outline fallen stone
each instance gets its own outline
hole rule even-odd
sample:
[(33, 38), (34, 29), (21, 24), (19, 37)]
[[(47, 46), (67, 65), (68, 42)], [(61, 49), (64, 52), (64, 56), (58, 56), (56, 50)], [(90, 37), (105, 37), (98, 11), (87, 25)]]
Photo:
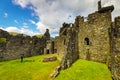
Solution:
[(44, 58), (43, 61), (44, 62), (50, 62), (58, 60), (57, 59), (57, 57), (53, 56), (55, 57)]

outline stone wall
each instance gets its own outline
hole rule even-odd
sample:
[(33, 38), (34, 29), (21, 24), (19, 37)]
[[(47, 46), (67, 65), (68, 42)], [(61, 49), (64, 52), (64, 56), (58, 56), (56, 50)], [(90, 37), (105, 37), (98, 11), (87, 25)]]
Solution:
[(55, 47), (57, 48), (57, 53), (61, 56), (63, 57), (66, 52), (67, 52), (67, 48), (68, 38), (67, 33), (68, 35), (67, 31), (70, 26), (66, 23), (63, 23), (63, 27), (61, 27), (59, 34), (59, 36), (55, 38), (55, 45), (56, 43)]
[(108, 28), (110, 28), (111, 24), (111, 12), (107, 12), (103, 13), (96, 12), (94, 13), (93, 13), (88, 16), (88, 20), (85, 22), (82, 21), (84, 20), (80, 20), (78, 25), (79, 25), (78, 39), (78, 43), (79, 51), (80, 58), (85, 59), (89, 59), (94, 61), (98, 61), (101, 62), (106, 63), (107, 57), (109, 55), (110, 51), (109, 36), (108, 32)]
[(39, 38), (36, 36), (31, 37), (26, 35), (21, 34), (13, 35), (12, 35), (5, 31), (0, 29), (0, 38), (4, 38), (7, 40), (4, 42), (0, 42), (0, 61), (8, 60), (12, 59), (16, 59), (21, 57), (21, 55), (24, 55), (24, 57), (28, 57), (38, 55), (44, 54), (45, 52), (44, 53), (44, 48), (46, 48), (47, 42), (49, 39), (50, 41), (50, 36), (49, 31), (47, 28), (45, 34), (40, 38)]
[(76, 28), (76, 26), (75, 28), (73, 24), (71, 24), (63, 23), (63, 26), (60, 30), (60, 34), (59, 32), (60, 36), (57, 36), (55, 39), (55, 48), (57, 49), (57, 53), (62, 57), (61, 64), (60, 65), (62, 69), (65, 69), (71, 66), (74, 61), (76, 61), (79, 57), (78, 52), (78, 48), (77, 43), (78, 45), (77, 41), (78, 43), (77, 39), (78, 41), (77, 37), (78, 39), (77, 32), (78, 32)]
[(110, 42), (111, 46), (111, 51), (109, 63), (109, 67), (112, 73), (112, 75), (114, 79), (115, 80), (120, 80), (120, 16), (115, 18), (115, 22), (113, 23), (116, 23), (112, 25), (110, 31), (110, 40), (111, 38)]
[(61, 64), (61, 68), (64, 69), (65, 69), (71, 66), (79, 57), (78, 52), (78, 48), (77, 43), (78, 45), (77, 41), (78, 43), (77, 39), (78, 41), (77, 37), (78, 39), (77, 35), (77, 31), (74, 27), (70, 27), (67, 29), (67, 33), (66, 37), (65, 42), (64, 42), (66, 46), (66, 50), (62, 59)]
[(34, 55), (39, 55), (44, 53), (45, 43), (43, 38), (39, 38), (35, 36), (33, 36), (32, 39), (31, 50), (31, 54)]
[(104, 63), (108, 66), (111, 71), (114, 80), (120, 80), (120, 17), (115, 18), (115, 22), (112, 22), (111, 17), (111, 13), (114, 9), (114, 6), (101, 7), (101, 3), (99, 0), (98, 5), (98, 11), (89, 15), (88, 16), (87, 21), (84, 21), (84, 17), (78, 16), (76, 17), (75, 22), (71, 27), (70, 24), (63, 23), (63, 27), (60, 30), (59, 37), (58, 35), (55, 39), (55, 46), (57, 50), (57, 53), (63, 57), (60, 65), (62, 69), (65, 69), (71, 66), (73, 62), (77, 60), (78, 59), (78, 55), (79, 53), (79, 58), (84, 59), (95, 61), (99, 62)]
[(8, 60), (13, 59), (20, 58), (20, 57), (23, 53), (25, 57), (31, 56), (30, 55), (30, 45), (27, 41), (27, 37), (23, 36), (23, 34), (18, 34), (20, 35), (12, 36), (10, 37), (9, 41), (6, 42), (6, 49), (4, 53), (4, 59), (2, 60)]
[(1, 41), (0, 42), (0, 61), (3, 60), (4, 56), (4, 52), (6, 51), (6, 42), (10, 36), (6, 31), (0, 29), (0, 40), (2, 40), (4, 37), (5, 41)]
[(47, 54), (53, 53), (51, 54), (55, 53), (54, 48), (54, 40), (52, 38), (51, 40), (47, 40), (46, 45), (45, 49), (44, 47), (44, 53)]

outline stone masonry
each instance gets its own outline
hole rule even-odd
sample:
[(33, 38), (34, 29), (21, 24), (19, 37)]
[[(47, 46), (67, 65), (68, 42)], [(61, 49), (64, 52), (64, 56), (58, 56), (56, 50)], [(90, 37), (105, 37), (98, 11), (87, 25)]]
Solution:
[[(0, 42), (0, 61), (3, 61), (13, 59), (20, 58), (21, 55), (24, 55), (24, 57), (28, 57), (38, 55), (44, 54), (45, 52), (44, 50), (46, 47), (48, 40), (50, 40), (50, 36), (49, 31), (47, 28), (45, 34), (40, 38), (39, 38), (36, 36), (29, 36), (22, 34), (12, 35), (5, 31), (0, 29), (0, 39), (4, 38), (7, 40), (4, 42)], [(51, 44), (53, 43), (48, 43)], [(54, 53), (53, 51), (52, 53)]]
[(71, 24), (65, 23), (64, 22), (62, 26), (60, 29), (59, 36), (55, 37), (55, 46), (58, 54), (62, 56), (63, 57), (60, 65), (62, 69), (65, 69), (71, 66), (73, 62), (77, 60), (79, 58), (83, 59), (90, 60), (103, 63), (107, 65), (111, 72), (114, 80), (120, 80), (120, 17), (116, 17), (113, 23), (111, 17), (111, 14), (114, 9), (114, 7), (113, 5), (105, 7), (102, 7), (101, 5), (101, 1), (99, 1), (98, 4), (98, 11), (95, 12), (91, 14), (89, 14), (86, 21), (85, 22), (84, 17), (80, 16), (77, 16), (74, 23), (69, 23)]

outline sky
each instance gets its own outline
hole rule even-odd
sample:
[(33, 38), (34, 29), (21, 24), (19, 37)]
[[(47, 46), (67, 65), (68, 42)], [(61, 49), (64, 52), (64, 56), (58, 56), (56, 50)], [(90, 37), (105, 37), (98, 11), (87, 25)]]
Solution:
[[(60, 27), (62, 27), (62, 25), (64, 22), (69, 23), (74, 23), (75, 17), (79, 15), (82, 16), (87, 17), (88, 15), (89, 14), (94, 12), (97, 11), (97, 4), (98, 0), (1, 0), (0, 5), (0, 29), (7, 30), (5, 31), (12, 32), (16, 32), (26, 34), (32, 36), (36, 34), (44, 34), (47, 28), (50, 30), (50, 33), (52, 37), (57, 36), (59, 32)], [(120, 1), (118, 0), (101, 0), (102, 2), (102, 6), (105, 6), (114, 5), (115, 9), (112, 13), (113, 16), (112, 17), (120, 16)]]

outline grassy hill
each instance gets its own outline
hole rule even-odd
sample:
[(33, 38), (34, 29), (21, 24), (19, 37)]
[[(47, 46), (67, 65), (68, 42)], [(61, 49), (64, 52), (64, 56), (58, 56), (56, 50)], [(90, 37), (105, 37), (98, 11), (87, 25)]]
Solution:
[[(0, 62), (0, 80), (50, 80), (50, 75), (57, 66), (58, 66), (59, 62), (60, 61), (48, 62), (42, 62), (43, 58), (45, 57), (54, 56), (52, 55), (46, 55), (48, 56), (43, 55), (41, 56), (36, 56), (29, 58), (25, 58), (23, 63), (20, 62), (20, 59), (8, 61), (2, 62)], [(111, 75), (109, 71), (106, 66), (106, 65), (99, 63), (83, 60), (79, 60), (77, 61), (72, 65), (73, 66), (65, 70), (62, 70), (60, 74), (55, 80), (111, 80)]]
[(22, 33), (13, 32), (9, 32), (9, 34), (15, 36), (20, 34)]

